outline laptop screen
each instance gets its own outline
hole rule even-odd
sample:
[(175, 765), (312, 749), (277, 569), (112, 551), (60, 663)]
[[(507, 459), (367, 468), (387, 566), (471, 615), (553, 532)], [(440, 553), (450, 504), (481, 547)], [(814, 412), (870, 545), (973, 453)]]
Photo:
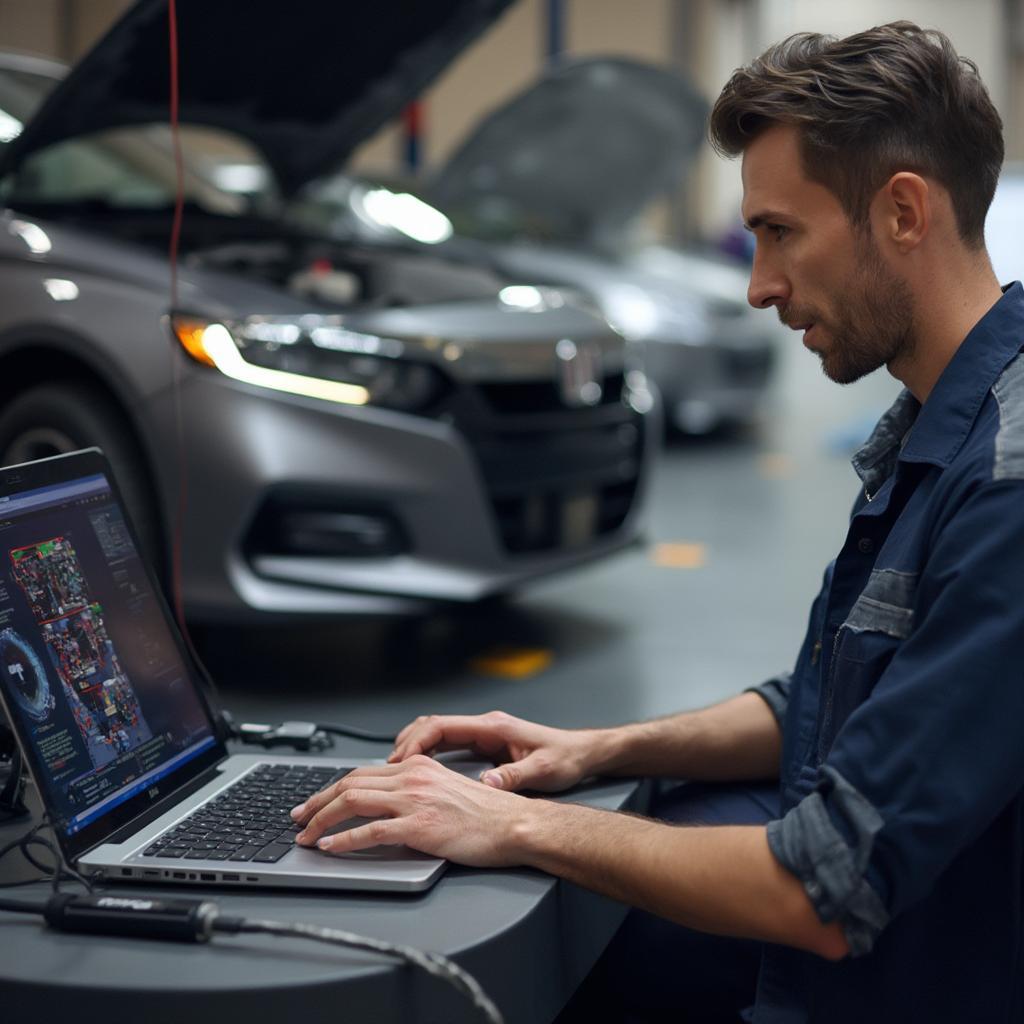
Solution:
[(104, 473), (95, 471), (102, 459), (94, 452), (84, 459), (89, 474), (36, 487), (31, 471), (22, 475), (29, 489), (15, 490), (8, 483), (0, 493), (0, 685), (58, 835), (72, 836), (112, 813), (144, 792), (155, 800), (162, 780), (218, 745), (209, 714), (168, 624), (166, 611), (137, 551), (120, 506)]

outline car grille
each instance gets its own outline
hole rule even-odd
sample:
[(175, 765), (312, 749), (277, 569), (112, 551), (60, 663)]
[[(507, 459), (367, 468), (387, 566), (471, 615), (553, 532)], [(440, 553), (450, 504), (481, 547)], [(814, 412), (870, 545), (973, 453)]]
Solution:
[[(529, 382), (489, 383), (477, 385), (478, 392), (495, 413), (512, 415), (545, 411), (564, 411), (566, 406), (554, 381), (527, 381)], [(621, 399), (624, 387), (624, 375), (619, 373), (604, 378), (602, 389), (602, 404), (614, 403)]]
[(641, 470), (644, 420), (625, 402), (622, 374), (606, 377), (601, 403), (590, 408), (566, 408), (552, 382), (491, 383), (458, 389), (442, 415), (460, 430), (473, 450), (493, 506), (497, 528), (506, 552), (517, 555), (583, 547), (621, 527), (632, 507)]

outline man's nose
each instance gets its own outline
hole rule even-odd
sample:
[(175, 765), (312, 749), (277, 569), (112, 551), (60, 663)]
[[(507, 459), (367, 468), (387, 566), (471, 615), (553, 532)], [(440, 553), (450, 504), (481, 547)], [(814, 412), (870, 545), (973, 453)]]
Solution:
[(781, 307), (788, 301), (790, 292), (788, 281), (780, 271), (755, 250), (747, 296), (749, 304), (756, 308)]

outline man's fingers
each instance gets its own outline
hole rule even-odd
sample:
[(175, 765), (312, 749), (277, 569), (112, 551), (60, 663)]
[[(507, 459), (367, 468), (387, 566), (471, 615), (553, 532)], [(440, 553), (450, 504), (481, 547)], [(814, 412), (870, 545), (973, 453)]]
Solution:
[(383, 819), (383, 818), (322, 839), (317, 843), (318, 847), (326, 852), (337, 854), (357, 851), (380, 845), (397, 845), (405, 842), (406, 819)]
[(495, 788), (510, 791), (515, 791), (525, 788), (533, 788), (541, 790), (551, 788), (552, 759), (549, 753), (544, 751), (535, 751), (519, 761), (502, 765), (482, 773), (481, 781)]
[(400, 769), (400, 765), (374, 765), (355, 769), (310, 797), (303, 803), (293, 808), (290, 813), (293, 820), (304, 821), (347, 790), (356, 787), (366, 789), (392, 790), (398, 787), (397, 775)]
[(329, 828), (353, 817), (374, 817), (393, 816), (399, 812), (399, 799), (396, 794), (384, 791), (371, 789), (349, 789), (333, 800), (310, 818), (303, 831), (296, 836), (296, 841), (303, 845), (313, 845)]
[(499, 732), (498, 724), (480, 716), (429, 716), (413, 723), (400, 733), (393, 752), (388, 759), (390, 763), (397, 763), (417, 754), (440, 750), (464, 749), (472, 747), (488, 753), (504, 748), (506, 740)]

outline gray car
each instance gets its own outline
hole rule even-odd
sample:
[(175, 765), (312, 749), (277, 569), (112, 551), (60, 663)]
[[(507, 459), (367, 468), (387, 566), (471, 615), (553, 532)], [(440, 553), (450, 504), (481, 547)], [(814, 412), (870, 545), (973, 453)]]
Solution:
[[(656, 403), (621, 336), (593, 311), (551, 288), (509, 288), (501, 277), (429, 254), (345, 244), (296, 227), (187, 171), (176, 305), (170, 299), (167, 247), (173, 199), (170, 157), (150, 136), (166, 116), (166, 1), (139, 2), (48, 97), (36, 116), (18, 103), (56, 67), (9, 57), (0, 68), (3, 212), (0, 222), (0, 462), (8, 463), (97, 443), (111, 456), (150, 552), (160, 559), (180, 540), (186, 608), (193, 619), (259, 621), (274, 617), (413, 611), (434, 600), (472, 601), (617, 551), (637, 538), (640, 505), (654, 450)], [(349, 5), (263, 2), (248, 4), (245, 22), (231, 3), (180, 4), (181, 118), (253, 145), (265, 158), (283, 198), (335, 165), (414, 96), (505, 7), (502, 2), (370, 5), (361, 25)], [(283, 55), (306, 51), (316, 38), (336, 40), (338, 60), (289, 61), (286, 79), (266, 73)]]

